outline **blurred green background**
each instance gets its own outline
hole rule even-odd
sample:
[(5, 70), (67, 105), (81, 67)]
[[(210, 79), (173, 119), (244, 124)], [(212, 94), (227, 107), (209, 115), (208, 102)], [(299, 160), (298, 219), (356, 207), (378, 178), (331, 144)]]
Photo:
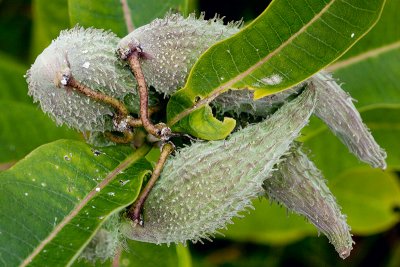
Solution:
[[(378, 141), (388, 152), (389, 169), (385, 172), (372, 169), (356, 160), (318, 120), (313, 120), (304, 133), (304, 141), (311, 150), (315, 161), (329, 181), (329, 185), (348, 217), (354, 231), (356, 244), (351, 256), (343, 262), (324, 236), (318, 237), (316, 230), (301, 217), (287, 213), (285, 209), (265, 200), (255, 200), (256, 210), (246, 214), (246, 218), (238, 220), (224, 232), (226, 236), (204, 244), (191, 244), (190, 249), (194, 266), (400, 266), (400, 188), (399, 184), (400, 152), (400, 50), (398, 45), (391, 49), (342, 69), (335, 70), (335, 74), (345, 83), (344, 87), (355, 98), (359, 100), (357, 104), (365, 121)], [(71, 27), (69, 13), (77, 1), (69, 0), (70, 11), (67, 0), (24, 0), (0, 1), (0, 171), (6, 169), (39, 145), (62, 138), (81, 139), (78, 134), (65, 128), (57, 127), (40, 110), (27, 95), (27, 87), (23, 76), (35, 58), (58, 34), (60, 30)], [(400, 9), (399, 0), (389, 0), (381, 20), (372, 32), (343, 57), (348, 58), (378, 49), (390, 47), (400, 42), (400, 22), (396, 14)], [(213, 17), (215, 13), (226, 16), (226, 21), (243, 19), (247, 22), (254, 18), (264, 10), (270, 1), (250, 0), (245, 1), (233, 0), (201, 0), (191, 1), (190, 10), (206, 11), (206, 17)], [(145, 3), (140, 7), (143, 11), (147, 8)], [(103, 1), (118, 4), (119, 1)], [(87, 26), (84, 20), (81, 25)], [(117, 33), (119, 28), (113, 28)]]

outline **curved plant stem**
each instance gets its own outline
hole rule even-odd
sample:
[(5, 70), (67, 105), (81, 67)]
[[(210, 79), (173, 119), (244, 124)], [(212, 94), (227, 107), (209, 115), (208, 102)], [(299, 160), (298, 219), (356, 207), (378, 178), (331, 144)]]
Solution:
[(151, 177), (142, 191), (130, 209), (128, 215), (134, 222), (140, 225), (143, 225), (143, 221), (140, 218), (142, 207), (149, 194), (159, 177), (167, 159), (174, 149), (174, 145), (171, 143), (166, 143), (162, 148), (161, 154), (159, 159), (155, 167)]
[(127, 109), (123, 103), (116, 99), (100, 92), (94, 90), (82, 84), (73, 77), (71, 75), (71, 78), (70, 76), (66, 85), (67, 86), (74, 88), (77, 92), (81, 93), (97, 101), (106, 103), (107, 104), (111, 106), (118, 112), (121, 117), (126, 117), (129, 113)]
[(105, 132), (105, 136), (110, 140), (115, 143), (126, 144), (132, 141), (134, 136), (132, 132), (127, 130), (128, 131), (123, 132), (123, 136), (119, 136), (112, 134), (114, 133), (109, 132)]
[(128, 58), (129, 65), (137, 81), (138, 85), (138, 91), (140, 99), (140, 116), (143, 126), (147, 132), (155, 136), (159, 137), (161, 134), (161, 128), (156, 126), (151, 122), (149, 117), (148, 102), (148, 91), (144, 75), (140, 64), (139, 57), (139, 50), (135, 49)]

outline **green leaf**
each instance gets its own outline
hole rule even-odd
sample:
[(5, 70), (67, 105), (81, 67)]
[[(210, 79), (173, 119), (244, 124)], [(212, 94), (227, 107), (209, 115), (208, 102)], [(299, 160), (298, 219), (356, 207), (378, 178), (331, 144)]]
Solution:
[[(118, 261), (120, 267), (139, 267), (143, 266), (154, 267), (191, 267), (191, 261), (188, 248), (181, 245), (175, 245), (167, 246), (166, 244), (160, 245), (149, 243), (145, 243), (132, 240), (126, 240)], [(71, 266), (76, 267), (112, 267), (114, 263), (110, 260), (103, 262), (97, 261), (95, 265), (82, 259), (83, 260), (78, 260)]]
[(368, 50), (373, 50), (382, 48), (400, 41), (400, 29), (398, 26), (398, 11), (400, 7), (400, 2), (396, 0), (386, 0), (385, 6), (382, 13), (381, 17), (378, 22), (369, 33), (358, 42), (337, 61), (340, 62), (346, 59), (353, 58), (358, 55), (364, 54)]
[(5, 54), (0, 52), (0, 100), (11, 100), (23, 102), (28, 103), (32, 103), (31, 98), (27, 94), (27, 84), (24, 78), (25, 73), (28, 68), (17, 62)]
[(255, 200), (253, 203), (256, 210), (249, 212), (244, 219), (233, 218), (234, 225), (229, 225), (227, 230), (221, 232), (228, 238), (240, 241), (248, 241), (266, 244), (278, 244), (283, 245), (297, 240), (309, 234), (316, 234), (316, 229), (302, 217), (296, 214), (291, 214), (288, 216), (287, 210), (275, 203), (270, 204), (269, 201), (263, 198), (261, 201)]
[(374, 28), (350, 50), (341, 58), (327, 69), (334, 72), (334, 77), (337, 77), (343, 84), (343, 88), (351, 94), (351, 96), (357, 100), (356, 106), (361, 109), (400, 104), (400, 83), (397, 81), (400, 76), (400, 29), (398, 26), (398, 11), (400, 8), (400, 2), (396, 0), (388, 0), (382, 13), (382, 17)]
[(54, 39), (58, 36), (60, 31), (64, 29), (69, 28), (68, 11), (67, 6), (67, 0), (54, 0), (50, 1), (42, 0), (33, 0), (33, 14), (34, 18), (33, 29), (33, 45), (31, 53), (31, 58), (34, 59), (37, 55), (41, 53), (43, 49), (47, 47), (51, 42)]
[(163, 17), (165, 13), (171, 9), (176, 10), (183, 10), (185, 0), (149, 0), (145, 1), (135, 0), (128, 0), (124, 1), (116, 0), (99, 1), (91, 0), (68, 0), (71, 27), (72, 26), (78, 23), (82, 26), (87, 27), (103, 28), (112, 31), (120, 37), (123, 37), (128, 34), (128, 29), (124, 18), (124, 14), (122, 2), (127, 2), (129, 9), (130, 17), (126, 17), (133, 22), (133, 27), (139, 27), (152, 21), (153, 19)]
[[(185, 131), (192, 134), (204, 127), (204, 132), (210, 130), (217, 124), (218, 128), (217, 133), (210, 133), (210, 136), (194, 135), (206, 139), (224, 138), (223, 133), (229, 133), (233, 128), (233, 123), (230, 119), (216, 124), (211, 114), (207, 104), (221, 93), (229, 89), (250, 89), (255, 90), (255, 98), (259, 98), (295, 85), (309, 77), (339, 57), (347, 50), (373, 26), (379, 17), (385, 0), (364, 1), (358, 0), (350, 2), (336, 0), (311, 2), (304, 0), (298, 1), (276, 0), (255, 20), (240, 32), (232, 37), (216, 44), (206, 51), (196, 63), (190, 73), (185, 87), (173, 95), (168, 104), (167, 112), (169, 125), (176, 131)], [(200, 122), (198, 118), (205, 120)]]
[(2, 165), (11, 162), (19, 160), (32, 150), (41, 145), (62, 138), (80, 139), (79, 134), (65, 127), (57, 127), (53, 121), (40, 110), (32, 104), (28, 104), (11, 101), (0, 100), (0, 171)]
[(0, 249), (7, 266), (68, 266), (73, 262), (103, 222), (112, 214), (120, 210), (133, 202), (137, 196), (141, 187), (143, 177), (149, 173), (151, 165), (143, 158), (150, 148), (146, 147), (141, 148), (132, 153), (131, 147), (109, 147), (98, 151), (81, 142), (66, 140), (62, 140), (42, 146), (34, 151), (9, 170), (0, 174), (0, 213), (2, 218), (0, 222)]
[[(163, 267), (161, 266), (170, 267), (191, 267), (190, 256), (187, 247), (183, 247), (182, 245), (177, 245), (167, 246), (166, 244), (160, 245), (149, 243), (138, 242), (138, 241), (127, 240), (127, 243), (129, 250), (124, 250), (121, 256), (120, 263), (120, 267), (139, 267), (143, 266), (156, 267)], [(189, 258), (186, 257), (189, 255)]]
[(397, 212), (394, 209), (400, 207), (400, 187), (396, 175), (389, 172), (382, 172), (381, 170), (371, 169), (367, 167), (361, 168), (353, 168), (331, 179), (329, 184), (332, 191), (343, 208), (343, 212), (347, 215), (349, 225), (351, 225), (353, 233), (360, 235), (371, 235), (385, 230), (393, 226), (400, 220)]
[[(150, 243), (145, 243), (128, 239), (127, 239), (120, 254), (118, 263), (120, 267), (140, 267), (144, 266), (155, 267), (188, 267), (192, 266), (188, 247), (181, 245), (173, 245), (169, 246), (164, 244), (162, 245), (158, 245)], [(110, 260), (103, 262), (98, 261), (94, 264), (82, 259), (80, 259), (74, 262), (73, 267), (113, 267), (113, 262)]]

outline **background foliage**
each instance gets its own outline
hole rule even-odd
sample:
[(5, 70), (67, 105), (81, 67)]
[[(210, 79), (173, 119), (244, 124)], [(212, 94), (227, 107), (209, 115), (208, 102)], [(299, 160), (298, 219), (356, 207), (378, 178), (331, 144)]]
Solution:
[[(336, 266), (340, 265), (357, 266), (367, 263), (379, 266), (400, 266), (400, 242), (399, 225), (400, 189), (398, 172), (400, 167), (400, 85), (400, 29), (396, 11), (400, 9), (400, 3), (396, 0), (388, 0), (382, 18), (375, 28), (340, 59), (330, 67), (336, 77), (344, 83), (343, 87), (357, 100), (357, 105), (365, 122), (369, 126), (378, 142), (388, 153), (388, 170), (384, 172), (372, 169), (356, 160), (319, 120), (314, 119), (304, 131), (303, 140), (312, 151), (313, 159), (329, 181), (329, 185), (347, 215), (355, 235), (356, 247), (351, 257), (344, 262), (339, 259), (325, 237), (318, 237), (314, 228), (300, 217), (293, 214), (286, 215), (286, 210), (265, 200), (255, 201), (255, 209), (243, 219), (239, 219), (225, 231), (225, 237), (204, 245), (198, 244), (189, 246), (194, 266)], [(82, 141), (82, 137), (69, 129), (57, 127), (27, 96), (27, 87), (23, 76), (36, 56), (56, 37), (61, 29), (67, 28), (79, 21), (82, 26), (94, 26), (113, 29), (120, 37), (126, 33), (125, 25), (121, 17), (121, 11), (112, 7), (119, 6), (119, 1), (103, 1), (106, 8), (96, 5), (97, 1), (83, 1), (88, 9), (76, 9), (77, 0), (18, 0), (0, 3), (0, 93), (0, 171), (5, 170), (40, 145), (64, 138)], [(132, 16), (136, 27), (150, 21), (152, 17), (160, 15), (171, 6), (186, 13), (191, 9), (206, 11), (206, 16), (213, 17), (215, 12), (227, 16), (226, 21), (244, 18), (246, 22), (254, 18), (264, 10), (269, 1), (211, 1), (207, 0), (191, 1), (162, 1), (167, 4), (157, 13), (148, 12), (158, 1), (146, 1), (146, 6), (132, 4), (144, 2), (131, 0)], [(131, 242), (133, 254), (123, 254), (120, 266), (136, 266), (128, 259), (139, 255), (147, 263), (156, 266), (187, 266), (189, 262), (186, 248), (158, 247)], [(68, 153), (59, 147), (63, 140), (50, 145), (60, 158), (76, 149), (77, 153), (91, 153), (90, 149), (81, 146), (69, 147)], [(109, 158), (110, 167), (126, 157), (122, 152)], [(9, 201), (12, 196), (1, 194), (0, 202)], [(158, 258), (151, 256), (160, 253), (165, 256)], [(87, 191), (92, 187), (88, 178)], [(0, 238), (5, 240), (5, 235), (0, 232)], [(135, 17), (138, 10), (145, 10)], [(28, 193), (21, 188), (20, 194)]]

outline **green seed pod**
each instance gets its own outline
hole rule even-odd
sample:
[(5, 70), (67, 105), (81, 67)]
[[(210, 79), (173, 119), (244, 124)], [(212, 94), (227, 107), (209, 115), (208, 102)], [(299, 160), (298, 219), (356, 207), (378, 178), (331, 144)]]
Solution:
[(92, 239), (82, 252), (79, 257), (80, 260), (85, 259), (85, 260), (94, 264), (98, 261), (103, 262), (114, 257), (121, 242), (121, 236), (118, 229), (119, 221), (119, 216), (115, 214), (110, 217), (96, 233)]
[(299, 85), (284, 91), (279, 92), (256, 100), (253, 99), (254, 92), (250, 90), (232, 90), (225, 92), (217, 97), (217, 98), (210, 103), (216, 109), (217, 113), (223, 114), (226, 113), (232, 113), (236, 115), (244, 113), (256, 116), (267, 117), (284, 104), (291, 97), (297, 94), (299, 89), (304, 85)]
[(341, 258), (349, 257), (353, 242), (350, 233), (350, 228), (346, 222), (346, 216), (342, 214), (338, 205), (334, 197), (327, 186), (320, 172), (313, 163), (308, 159), (307, 155), (302, 152), (300, 147), (295, 147), (286, 158), (284, 162), (280, 163), (277, 171), (275, 171), (271, 178), (265, 180), (263, 185), (266, 193), (270, 199), (285, 205), (288, 209), (304, 216), (322, 232), (326, 235), (335, 248)]
[(223, 228), (241, 211), (251, 206), (251, 200), (263, 192), (262, 183), (272, 172), (274, 167), (306, 124), (313, 111), (315, 103), (315, 91), (307, 90), (297, 98), (286, 104), (268, 119), (261, 123), (249, 126), (231, 135), (228, 140), (195, 143), (189, 147), (183, 148), (173, 157), (168, 160), (161, 175), (160, 179), (150, 193), (144, 205), (143, 214), (144, 226), (135, 225), (128, 219), (122, 225), (121, 231), (129, 238), (152, 243), (159, 243), (184, 242), (189, 239), (195, 242), (213, 235), (218, 229)]
[(238, 32), (241, 22), (224, 25), (222, 19), (216, 18), (206, 21), (203, 15), (198, 19), (192, 14), (187, 19), (178, 14), (168, 14), (165, 18), (156, 20), (135, 30), (121, 40), (118, 46), (118, 50), (122, 59), (126, 59), (131, 52), (133, 48), (139, 48), (144, 56), (142, 60), (142, 68), (148, 84), (154, 86), (157, 91), (167, 95), (171, 94), (184, 85), (188, 73), (198, 58), (204, 51), (217, 42), (226, 38)]
[(317, 93), (317, 104), (315, 109), (315, 113), (320, 119), (324, 121), (331, 130), (349, 149), (353, 153), (361, 160), (369, 164), (373, 167), (377, 168), (386, 169), (386, 164), (385, 159), (387, 155), (385, 151), (378, 145), (369, 131), (366, 125), (362, 122), (362, 118), (352, 102), (352, 98), (345, 92), (341, 88), (332, 77), (332, 76), (325, 72), (320, 72), (312, 77), (310, 81), (315, 85)]
[(84, 29), (79, 27), (61, 32), (59, 37), (52, 42), (37, 58), (26, 75), (29, 88), (29, 95), (33, 96), (34, 101), (39, 101), (43, 111), (49, 114), (59, 124), (64, 124), (82, 131), (101, 131), (113, 129), (111, 119), (106, 119), (113, 114), (112, 108), (81, 94), (66, 86), (66, 80), (62, 75), (71, 75), (76, 80), (94, 90), (122, 100), (127, 93), (133, 93), (134, 81), (133, 77), (129, 70), (123, 67), (115, 55), (115, 48), (119, 40), (113, 33), (95, 29)]

